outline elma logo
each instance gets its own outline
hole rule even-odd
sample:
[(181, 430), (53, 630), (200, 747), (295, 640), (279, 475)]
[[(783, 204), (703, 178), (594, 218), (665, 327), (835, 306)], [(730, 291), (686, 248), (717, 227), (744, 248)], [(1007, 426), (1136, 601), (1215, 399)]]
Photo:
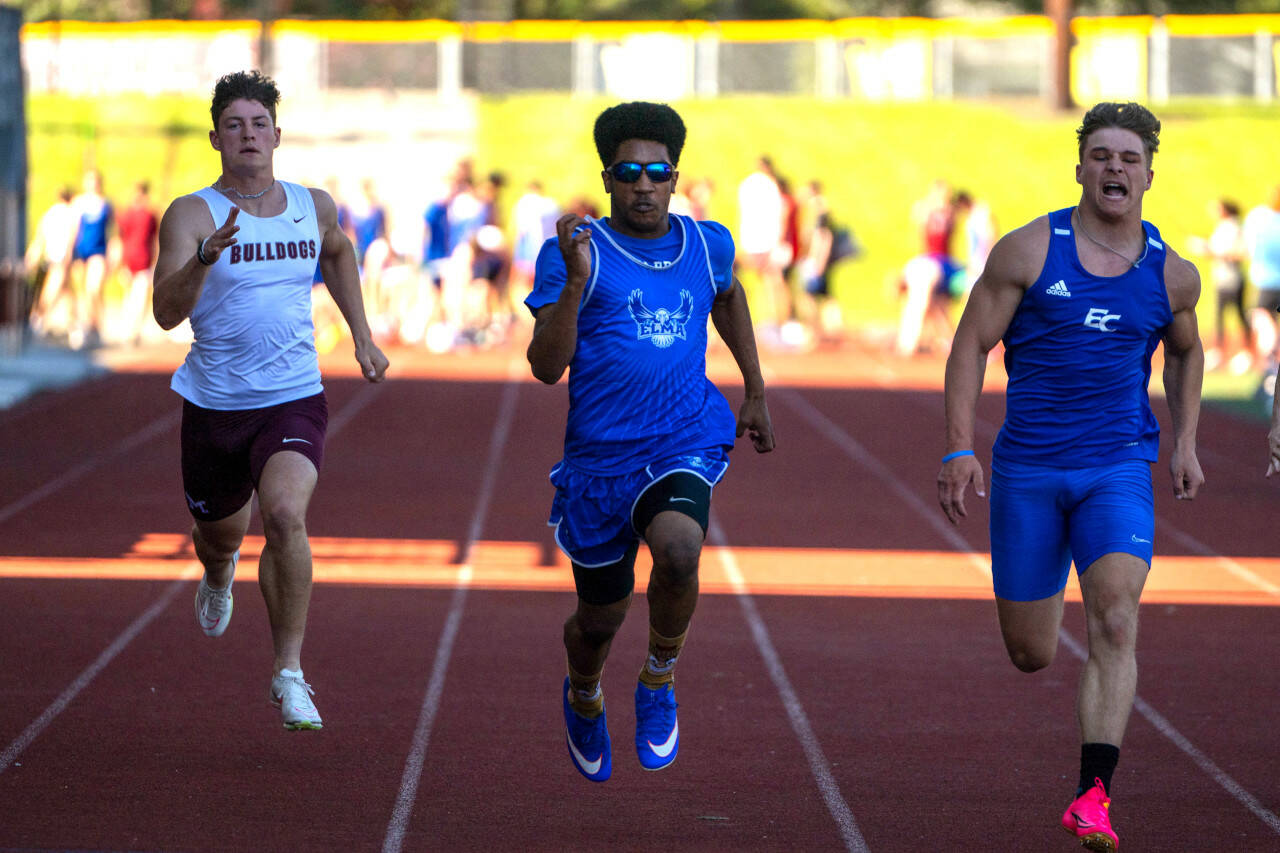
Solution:
[(649, 339), (657, 348), (664, 349), (672, 345), (676, 339), (686, 339), (686, 325), (693, 310), (693, 298), (688, 290), (680, 290), (681, 305), (673, 311), (663, 308), (651, 310), (644, 305), (642, 290), (636, 289), (631, 292), (628, 302), (628, 308), (633, 319), (637, 325), (637, 338), (640, 340)]

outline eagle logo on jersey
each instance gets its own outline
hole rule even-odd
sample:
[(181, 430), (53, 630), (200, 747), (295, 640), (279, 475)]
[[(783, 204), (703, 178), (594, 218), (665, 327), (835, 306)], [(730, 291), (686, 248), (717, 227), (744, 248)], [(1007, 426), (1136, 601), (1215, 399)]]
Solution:
[(655, 311), (647, 308), (643, 301), (643, 292), (638, 288), (629, 293), (628, 309), (637, 326), (637, 334), (638, 340), (650, 339), (657, 348), (664, 349), (672, 345), (676, 339), (686, 339), (686, 326), (691, 316), (693, 308), (693, 298), (688, 290), (680, 290), (681, 304), (674, 312), (661, 307)]

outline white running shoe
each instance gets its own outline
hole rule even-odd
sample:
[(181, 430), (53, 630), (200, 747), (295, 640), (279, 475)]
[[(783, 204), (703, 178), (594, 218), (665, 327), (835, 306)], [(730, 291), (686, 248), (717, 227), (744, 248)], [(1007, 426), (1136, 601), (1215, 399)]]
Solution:
[(315, 691), (311, 687), (304, 679), (301, 671), (281, 670), (272, 680), (270, 690), (270, 700), (272, 705), (281, 709), (284, 728), (292, 730), (322, 729), (322, 720), (311, 698)]
[(207, 582), (207, 570), (199, 583), (195, 599), (195, 609), (197, 621), (200, 627), (207, 636), (214, 637), (220, 636), (225, 630), (231, 618), (233, 608), (232, 587), (239, 554), (238, 549), (232, 557), (232, 568), (231, 579), (225, 588), (219, 589), (209, 586)]

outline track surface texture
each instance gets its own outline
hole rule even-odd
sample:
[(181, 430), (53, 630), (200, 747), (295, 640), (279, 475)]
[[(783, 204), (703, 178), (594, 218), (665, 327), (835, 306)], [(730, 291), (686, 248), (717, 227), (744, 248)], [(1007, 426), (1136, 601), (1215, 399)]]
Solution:
[[(970, 495), (970, 518), (951, 528), (936, 505), (935, 479), (942, 442), (941, 360), (894, 360), (856, 346), (804, 354), (763, 352), (779, 449), (759, 457), (743, 442), (714, 498), (698, 609), (678, 674), (682, 751), (670, 769), (647, 774), (634, 758), (631, 695), (645, 648), (647, 554), (637, 564), (638, 592), (603, 677), (616, 766), (610, 782), (592, 785), (573, 770), (565, 749), (559, 690), (565, 667), (560, 627), (574, 604), (570, 573), (544, 522), (552, 493), (546, 475), (561, 450), (567, 391), (532, 381), (519, 347), (444, 355), (393, 349), (391, 379), (377, 388), (360, 382), (345, 351), (323, 359), (332, 417), (326, 459), (309, 517), (316, 577), (303, 662), (325, 722), (323, 732), (286, 732), (266, 699), (272, 657), (266, 614), (255, 580), (262, 535), (256, 522), (244, 549), (228, 633), (210, 640), (195, 627), (191, 604), (198, 577), (178, 470), (178, 402), (167, 381), (182, 352), (165, 345), (113, 356), (111, 372), (0, 413), (0, 850), (153, 851), (1029, 851), (1078, 850), (1057, 822), (1074, 789), (1079, 754), (1073, 706), (1085, 635), (1075, 579), (1071, 581), (1058, 659), (1046, 671), (1024, 676), (1006, 660), (990, 595), (986, 503)], [(1276, 546), (1277, 484), (1263, 479), (1266, 428), (1205, 407), (1198, 436), (1208, 484), (1192, 504), (1173, 501), (1164, 456), (1156, 467), (1157, 554), (1141, 615), (1139, 695), (1114, 781), (1112, 816), (1125, 851), (1280, 851), (1280, 734), (1274, 703), (1280, 692), (1280, 561)], [(1002, 368), (993, 363), (980, 409), (978, 452), (985, 465), (1003, 411)], [(734, 406), (742, 393), (730, 358), (717, 348), (710, 369)]]

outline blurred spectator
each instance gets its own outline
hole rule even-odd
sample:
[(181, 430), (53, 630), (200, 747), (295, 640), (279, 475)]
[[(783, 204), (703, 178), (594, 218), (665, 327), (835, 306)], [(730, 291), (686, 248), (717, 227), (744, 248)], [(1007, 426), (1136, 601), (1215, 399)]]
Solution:
[[(72, 205), (73, 191), (69, 185), (59, 189), (56, 202), (48, 208), (41, 218), (32, 241), (26, 252), (25, 262), (33, 281), (31, 324), (34, 332), (41, 336), (51, 334), (60, 324), (65, 331), (75, 322), (76, 308), (70, 273), (73, 246), (78, 232), (80, 216)], [(68, 302), (66, 319), (57, 317), (57, 312), (63, 302)]]
[(800, 321), (805, 324), (809, 339), (820, 342), (836, 341), (843, 337), (844, 327), (841, 309), (831, 292), (830, 276), (835, 264), (858, 256), (859, 250), (849, 228), (838, 224), (834, 221), (819, 181), (813, 180), (808, 183), (805, 201), (806, 219), (809, 225), (803, 254), (798, 265), (801, 287), (797, 302), (797, 311)]
[(481, 346), (492, 346), (504, 340), (515, 315), (509, 292), (511, 252), (502, 229), (492, 223), (478, 229), (472, 239), (472, 279), (470, 284), (465, 334), (469, 342)]
[[(522, 301), (531, 290), (537, 254), (545, 241), (555, 235), (555, 224), (560, 214), (559, 205), (545, 193), (540, 181), (534, 180), (527, 185), (526, 190), (516, 202), (513, 209), (512, 216), (515, 233), (510, 282), (512, 299)], [(517, 311), (515, 316), (524, 317), (528, 312)]]
[(121, 335), (136, 345), (142, 341), (143, 328), (148, 328), (151, 320), (151, 294), (153, 269), (156, 257), (158, 230), (158, 219), (149, 194), (149, 183), (144, 180), (136, 184), (134, 197), (118, 218), (117, 228), (121, 244), (121, 268), (127, 276), (128, 282), (123, 308)]
[(348, 205), (357, 263), (361, 271), (365, 308), (376, 340), (385, 340), (389, 332), (387, 313), (388, 296), (382, 289), (382, 273), (390, 258), (386, 208), (378, 198), (374, 182), (370, 177), (360, 181), (360, 190)]
[(714, 190), (714, 182), (709, 178), (703, 177), (691, 181), (688, 186), (687, 196), (689, 205), (689, 215), (696, 220), (703, 221), (711, 218), (710, 208), (711, 200)]
[(904, 297), (896, 345), (898, 355), (908, 356), (927, 351), (944, 352), (948, 349), (952, 331), (950, 312), (957, 292), (963, 292), (964, 268), (952, 255), (951, 240), (955, 230), (956, 208), (947, 181), (935, 180), (927, 193), (913, 208), (913, 221), (920, 231), (923, 252), (907, 261), (901, 274), (899, 288)]
[(1265, 370), (1276, 357), (1277, 329), (1276, 313), (1280, 306), (1280, 184), (1273, 188), (1268, 202), (1253, 209), (1246, 217), (1243, 228), (1245, 243), (1249, 259), (1249, 275), (1256, 289), (1256, 303), (1251, 316), (1257, 365)]
[(1223, 198), (1210, 202), (1210, 214), (1216, 223), (1208, 239), (1192, 238), (1191, 243), (1192, 250), (1209, 258), (1211, 276), (1216, 294), (1214, 345), (1207, 349), (1205, 355), (1205, 368), (1212, 371), (1222, 365), (1227, 359), (1226, 317), (1229, 311), (1238, 318), (1244, 338), (1244, 349), (1231, 358), (1231, 365), (1233, 372), (1243, 372), (1252, 364), (1252, 334), (1248, 317), (1244, 307), (1244, 274), (1243, 263), (1246, 256), (1246, 249), (1239, 205), (1232, 200)]
[(738, 188), (739, 217), (738, 248), (745, 266), (758, 276), (766, 307), (759, 321), (764, 325), (779, 328), (791, 315), (791, 307), (783, 270), (792, 260), (783, 254), (786, 250), (784, 240), (785, 209), (783, 196), (776, 178), (772, 162), (767, 156), (761, 156), (755, 169), (741, 181)]
[(73, 281), (78, 278), (81, 285), (74, 326), (68, 331), (68, 343), (74, 350), (85, 346), (95, 346), (100, 343), (105, 309), (104, 287), (108, 274), (107, 251), (109, 232), (112, 222), (112, 207), (103, 194), (103, 182), (101, 172), (91, 168), (84, 176), (82, 191), (72, 202), (79, 215), (79, 227), (73, 248), (71, 275)]
[(975, 199), (968, 191), (960, 190), (955, 195), (954, 204), (955, 212), (964, 219), (964, 232), (966, 248), (964, 293), (968, 293), (984, 269), (991, 250), (999, 236), (999, 230), (993, 213), (988, 203), (980, 199)]

